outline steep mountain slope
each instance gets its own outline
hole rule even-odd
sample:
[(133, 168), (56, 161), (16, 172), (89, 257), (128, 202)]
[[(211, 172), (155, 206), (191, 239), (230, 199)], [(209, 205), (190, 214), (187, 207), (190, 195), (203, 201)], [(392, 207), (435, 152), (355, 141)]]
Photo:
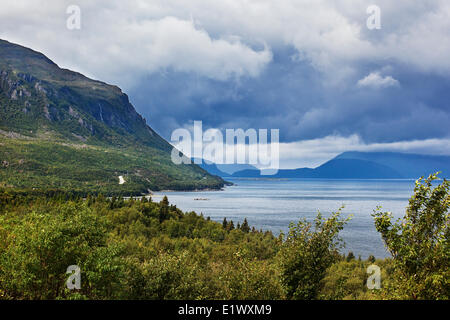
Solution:
[(109, 85), (99, 81), (92, 80), (78, 73), (60, 68), (45, 56), (32, 50), (0, 40), (0, 89), (2, 94), (1, 101), (2, 108), (1, 112), (0, 128), (35, 136), (41, 131), (52, 134), (56, 138), (68, 139), (78, 141), (122, 145), (127, 145), (131, 142), (137, 141), (151, 146), (167, 150), (171, 146), (146, 125), (145, 121), (135, 110), (128, 100), (127, 96), (118, 87)]
[[(17, 188), (47, 188), (76, 190), (82, 192), (137, 193), (165, 188), (176, 189), (216, 188), (223, 187), (223, 180), (208, 173), (196, 165), (174, 165), (170, 159), (171, 146), (147, 125), (145, 120), (135, 110), (124, 93), (117, 87), (99, 81), (93, 80), (73, 71), (62, 69), (42, 54), (21, 46), (0, 39), (0, 187)], [(118, 185), (118, 175), (126, 176), (126, 183)]]

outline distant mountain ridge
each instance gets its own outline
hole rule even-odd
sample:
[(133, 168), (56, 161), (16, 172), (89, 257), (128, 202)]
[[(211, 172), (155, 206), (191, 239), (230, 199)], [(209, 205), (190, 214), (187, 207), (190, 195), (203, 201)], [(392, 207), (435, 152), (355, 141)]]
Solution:
[(401, 177), (408, 178), (415, 178), (439, 171), (442, 171), (441, 177), (450, 177), (450, 156), (436, 155), (413, 154), (390, 152), (345, 152), (336, 157), (336, 159), (353, 159), (370, 161), (388, 166), (397, 172)]
[(255, 166), (248, 164), (217, 164), (210, 161), (204, 159), (200, 160), (193, 159), (192, 161), (196, 163), (201, 162), (200, 167), (207, 171), (211, 174), (224, 178), (225, 177), (231, 177), (235, 173), (240, 171), (249, 170), (259, 170)]
[[(90, 79), (79, 73), (61, 68), (43, 54), (22, 46), (0, 39), (0, 188), (25, 189), (61, 189), (85, 193), (90, 192), (138, 194), (153, 190), (168, 189), (187, 190), (209, 188), (219, 189), (224, 185), (224, 181), (193, 164), (174, 165), (171, 160), (170, 154), (172, 146), (147, 125), (146, 121), (136, 111), (120, 88), (100, 81)], [(119, 185), (119, 176), (125, 177), (125, 183)]]
[(431, 173), (441, 171), (441, 177), (450, 177), (450, 156), (443, 156), (412, 154), (392, 152), (345, 152), (315, 168), (284, 169), (280, 169), (276, 175), (270, 176), (262, 176), (259, 170), (245, 170), (233, 173), (232, 177), (244, 177), (255, 178), (259, 177), (270, 178), (315, 178), (338, 179), (416, 179), (421, 176), (427, 176)]

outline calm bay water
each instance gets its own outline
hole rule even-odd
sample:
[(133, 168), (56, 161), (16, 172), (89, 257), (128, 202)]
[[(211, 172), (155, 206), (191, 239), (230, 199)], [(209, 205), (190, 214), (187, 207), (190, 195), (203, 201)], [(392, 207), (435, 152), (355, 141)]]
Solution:
[(383, 210), (392, 212), (395, 218), (403, 217), (414, 187), (414, 180), (334, 180), (316, 179), (262, 180), (226, 179), (236, 184), (220, 191), (180, 192), (161, 192), (154, 195), (154, 201), (159, 201), (163, 195), (167, 195), (170, 203), (174, 204), (184, 211), (195, 211), (209, 217), (213, 220), (221, 222), (225, 217), (237, 224), (247, 218), (250, 225), (258, 229), (270, 230), (277, 236), (280, 231), (287, 232), (290, 222), (296, 222), (303, 217), (312, 221), (319, 210), (326, 217), (344, 204), (343, 215), (353, 214), (353, 218), (346, 226), (341, 234), (346, 244), (344, 252), (353, 251), (356, 256), (360, 255), (366, 259), (371, 253), (377, 257), (385, 257), (389, 255), (384, 248), (380, 235), (376, 232), (371, 214), (377, 206), (382, 206)]

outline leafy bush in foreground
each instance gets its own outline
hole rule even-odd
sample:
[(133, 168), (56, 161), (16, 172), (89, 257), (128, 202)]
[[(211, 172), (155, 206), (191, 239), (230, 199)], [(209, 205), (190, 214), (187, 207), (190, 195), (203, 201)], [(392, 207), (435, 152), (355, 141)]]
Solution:
[(343, 228), (347, 220), (340, 218), (341, 210), (331, 215), (328, 219), (323, 219), (319, 213), (314, 223), (314, 231), (312, 223), (302, 220), (296, 225), (291, 224), (289, 233), (286, 240), (282, 246), (280, 253), (281, 281), (286, 290), (288, 298), (299, 299), (312, 299), (316, 298), (320, 289), (321, 281), (325, 275), (326, 270), (339, 258), (339, 249), (340, 241), (338, 234)]
[(374, 213), (376, 229), (380, 232), (387, 247), (393, 257), (395, 272), (394, 280), (387, 289), (387, 297), (402, 299), (449, 299), (450, 295), (450, 248), (449, 244), (450, 232), (450, 216), (449, 212), (450, 200), (450, 183), (445, 179), (442, 184), (433, 187), (432, 183), (437, 179), (437, 174), (429, 176), (426, 180), (420, 179), (416, 181), (414, 194), (409, 201), (405, 217), (393, 224), (391, 213), (378, 210)]
[[(234, 225), (232, 221), (219, 223), (192, 212), (184, 213), (165, 198), (159, 203), (143, 198), (139, 200), (99, 196), (83, 199), (76, 193), (53, 192), (46, 195), (17, 193), (10, 191), (0, 191), (0, 299), (449, 299), (449, 182), (432, 187), (435, 175), (424, 181), (418, 180), (405, 217), (393, 224), (390, 214), (376, 211), (375, 224), (392, 255), (389, 259), (377, 260), (371, 255), (367, 261), (356, 259), (354, 254), (342, 255), (339, 234), (346, 222), (339, 211), (325, 219), (319, 214), (314, 223), (303, 220), (296, 225), (291, 225), (289, 235), (276, 238), (269, 232), (257, 231), (246, 223)], [(81, 289), (71, 291), (66, 288), (67, 268), (71, 265), (78, 265), (81, 270)], [(381, 290), (367, 289), (367, 267), (373, 263), (381, 268)]]

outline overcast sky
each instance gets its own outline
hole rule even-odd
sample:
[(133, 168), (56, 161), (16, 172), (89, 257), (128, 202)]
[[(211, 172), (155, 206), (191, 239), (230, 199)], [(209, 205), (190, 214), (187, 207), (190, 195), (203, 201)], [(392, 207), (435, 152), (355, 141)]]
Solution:
[[(175, 128), (191, 126), (194, 120), (202, 120), (204, 128), (255, 128), (280, 129), (282, 167), (316, 166), (341, 152), (349, 150), (387, 150), (450, 155), (450, 0), (353, 0), (282, 0), (177, 0), (80, 1), (0, 0), (0, 38), (41, 51), (60, 66), (78, 71), (96, 79), (120, 86), (129, 96), (132, 103), (154, 129), (168, 139)], [(66, 26), (68, 5), (78, 5), (81, 10), (81, 30), (69, 30)], [(368, 5), (377, 4), (381, 10), (381, 29), (369, 30), (366, 25)]]

